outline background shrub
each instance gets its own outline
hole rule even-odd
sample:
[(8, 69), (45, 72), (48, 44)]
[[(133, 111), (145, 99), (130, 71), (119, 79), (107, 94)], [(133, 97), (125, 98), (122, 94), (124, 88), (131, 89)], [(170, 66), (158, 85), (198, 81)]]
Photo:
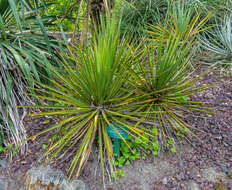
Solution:
[[(50, 73), (40, 65), (49, 62), (53, 63), (55, 49), (61, 47), (54, 39), (47, 35), (46, 30), (47, 25), (46, 24), (48, 18), (40, 18), (36, 11), (23, 1), (5, 0), (1, 0), (0, 3), (0, 80), (0, 125), (2, 140), (7, 137), (5, 142), (6, 144), (8, 140), (16, 144), (26, 137), (25, 130), (23, 126), (22, 119), (26, 115), (26, 111), (23, 107), (20, 113), (16, 106), (32, 103), (32, 100), (24, 93), (27, 92), (26, 86), (34, 87), (34, 80), (41, 81), (40, 73), (43, 73), (47, 77)], [(28, 9), (24, 8), (28, 6)]]

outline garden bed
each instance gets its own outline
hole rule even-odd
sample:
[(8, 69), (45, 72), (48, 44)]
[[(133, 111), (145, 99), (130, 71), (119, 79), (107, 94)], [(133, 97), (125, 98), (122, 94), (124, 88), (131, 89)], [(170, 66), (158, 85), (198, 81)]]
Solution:
[[(217, 86), (191, 96), (191, 100), (197, 100), (207, 102), (207, 105), (213, 107), (216, 114), (213, 116), (198, 112), (190, 114), (186, 116), (186, 121), (194, 127), (199, 139), (191, 138), (191, 144), (181, 145), (177, 147), (177, 153), (173, 153), (169, 152), (159, 153), (159, 156), (148, 156), (145, 160), (139, 159), (135, 161), (130, 165), (122, 168), (125, 171), (125, 175), (115, 182), (107, 182), (107, 189), (112, 190), (149, 190), (182, 189), (187, 190), (200, 189), (204, 190), (216, 189), (217, 184), (228, 189), (232, 189), (232, 180), (230, 176), (232, 171), (232, 88), (231, 79), (220, 75), (216, 72), (211, 71), (202, 77), (200, 82), (207, 84), (220, 84)], [(43, 141), (48, 135), (44, 135), (29, 141), (27, 154), (14, 156), (12, 162), (10, 162), (9, 167), (2, 171), (2, 176), (10, 180), (14, 181), (8, 190), (13, 190), (20, 189), (24, 184), (26, 172), (33, 166), (42, 164), (43, 160), (39, 159), (46, 148), (43, 145)], [(80, 178), (82, 180), (90, 186), (92, 190), (99, 190), (103, 189), (101, 178), (99, 175), (99, 168), (96, 150), (94, 149), (89, 161)], [(28, 136), (45, 129), (52, 121), (48, 118), (33, 118), (27, 117), (24, 121)], [(53, 162), (52, 166), (67, 172), (69, 159), (62, 163)], [(4, 155), (1, 155), (1, 159), (9, 160)]]

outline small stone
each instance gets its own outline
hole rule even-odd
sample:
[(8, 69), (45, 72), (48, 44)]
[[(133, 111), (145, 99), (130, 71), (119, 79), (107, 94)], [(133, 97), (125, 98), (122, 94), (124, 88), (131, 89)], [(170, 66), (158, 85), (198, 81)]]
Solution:
[(9, 165), (9, 163), (4, 160), (0, 160), (0, 171), (8, 167)]
[(188, 167), (191, 168), (194, 166), (194, 162), (189, 162)]
[(74, 180), (72, 181), (71, 181), (70, 185), (73, 189), (74, 190), (89, 190), (89, 188), (83, 181), (79, 180)]
[(167, 185), (168, 181), (169, 180), (165, 177), (164, 179), (163, 177), (162, 184)]
[(181, 167), (182, 169), (183, 165), (183, 161), (180, 161), (179, 163), (179, 167)]
[(5, 179), (1, 178), (0, 179), (0, 190), (4, 190), (9, 189), (7, 187), (7, 183)]
[(177, 186), (178, 182), (177, 184), (177, 181), (173, 180), (175, 181), (172, 181), (172, 185), (175, 186)]
[(232, 180), (229, 180), (227, 184), (228, 188), (231, 189), (232, 189)]
[(194, 155), (191, 160), (194, 161), (198, 160), (197, 159), (196, 155)]
[(191, 182), (187, 182), (186, 185), (187, 186), (189, 190), (200, 190), (200, 188), (198, 184), (193, 181), (189, 181)]
[(221, 135), (217, 135), (213, 137), (216, 139), (219, 140), (223, 139), (222, 138), (222, 136)]

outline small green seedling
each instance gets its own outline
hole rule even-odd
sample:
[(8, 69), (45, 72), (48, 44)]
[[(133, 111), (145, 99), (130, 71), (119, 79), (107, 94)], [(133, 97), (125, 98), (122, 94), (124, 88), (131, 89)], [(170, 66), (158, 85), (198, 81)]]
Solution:
[(113, 174), (112, 172), (112, 177), (116, 179), (117, 180), (119, 180), (121, 176), (122, 178), (125, 174), (126, 173), (122, 170), (115, 170)]
[(44, 124), (48, 124), (49, 122), (49, 120), (46, 120), (42, 123)]
[(168, 145), (172, 145), (173, 144), (173, 140), (172, 139), (168, 139)]
[(232, 172), (228, 172), (227, 175), (228, 177), (232, 178)]
[(177, 152), (175, 147), (171, 147), (170, 151), (173, 153), (176, 153)]
[(42, 149), (47, 150), (48, 146), (45, 144), (43, 144), (42, 147)]
[(19, 150), (19, 146), (17, 145), (15, 145), (14, 148), (15, 151), (18, 151)]
[(8, 144), (7, 147), (8, 150), (11, 150), (13, 146), (13, 144)]
[(2, 146), (0, 146), (0, 153), (6, 153), (7, 152), (7, 148)]
[[(149, 136), (145, 134), (142, 136), (138, 137), (134, 139), (132, 139), (132, 136), (128, 135), (127, 140), (127, 145), (125, 142), (121, 141), (120, 151), (121, 155), (115, 160), (113, 164), (118, 167), (120, 168), (124, 166), (124, 165), (128, 165), (133, 161), (140, 158), (145, 159), (147, 159), (146, 158), (148, 154), (152, 154), (156, 156), (158, 155), (158, 150), (160, 149), (160, 145), (157, 139), (153, 138), (153, 143), (148, 143)], [(128, 146), (129, 144), (129, 148)]]
[(189, 132), (190, 130), (189, 129), (185, 127), (180, 126), (178, 127), (179, 131), (177, 132), (177, 136), (183, 137), (184, 138), (185, 137), (185, 133)]
[(17, 153), (19, 149), (19, 146), (17, 145), (16, 144), (13, 148), (14, 152), (13, 150), (12, 156), (14, 157)]
[(172, 139), (168, 139), (168, 147), (170, 147), (170, 151), (173, 153), (176, 153), (177, 152), (175, 147), (173, 145), (173, 140)]
[(4, 153), (11, 152), (13, 157), (16, 155), (20, 147), (19, 146), (19, 145), (12, 146), (14, 145), (12, 144), (8, 144), (6, 147), (2, 146), (0, 146), (0, 153)]
[(219, 180), (221, 181), (215, 184), (214, 185), (214, 190), (227, 190), (227, 187), (225, 183), (221, 180)]

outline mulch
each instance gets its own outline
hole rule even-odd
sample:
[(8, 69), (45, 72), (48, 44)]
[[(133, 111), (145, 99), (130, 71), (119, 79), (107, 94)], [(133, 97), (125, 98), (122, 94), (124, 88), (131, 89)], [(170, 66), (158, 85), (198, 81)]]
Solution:
[[(221, 75), (217, 72), (211, 71), (202, 77), (201, 82), (208, 84), (216, 85), (216, 86), (198, 93), (191, 96), (191, 100), (206, 102), (206, 105), (213, 108), (215, 115), (208, 115), (203, 113), (195, 112), (187, 117), (186, 119), (190, 125), (197, 129), (193, 132), (195, 132), (201, 141), (195, 138), (191, 138), (191, 144), (194, 148), (194, 151), (189, 155), (183, 153), (181, 161), (176, 163), (176, 167), (179, 168), (175, 175), (169, 176), (169, 180), (167, 184), (163, 185), (159, 182), (155, 184), (156, 189), (185, 189), (183, 182), (192, 180), (199, 184), (200, 188), (203, 190), (211, 190), (215, 188), (215, 184), (211, 181), (207, 179), (201, 178), (194, 174), (196, 167), (199, 171), (203, 168), (217, 167), (218, 171), (226, 174), (226, 175), (232, 172), (232, 81), (230, 77)], [(232, 190), (232, 180), (228, 180), (223, 182), (227, 188), (227, 189)], [(201, 68), (202, 71), (205, 68)], [(170, 180), (172, 179), (178, 179), (176, 180)]]

